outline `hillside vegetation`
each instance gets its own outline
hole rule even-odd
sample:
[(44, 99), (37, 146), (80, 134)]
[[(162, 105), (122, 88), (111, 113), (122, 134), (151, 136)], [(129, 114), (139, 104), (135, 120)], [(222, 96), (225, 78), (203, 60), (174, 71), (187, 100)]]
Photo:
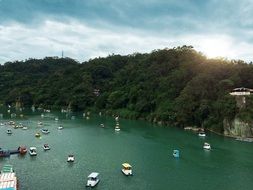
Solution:
[[(171, 49), (155, 50), (148, 54), (143, 54), (137, 53), (125, 56), (117, 55), (111, 55), (105, 58), (97, 58), (81, 63), (69, 58), (55, 58), (49, 57), (42, 59), (31, 59), (24, 61), (8, 62), (0, 66), (0, 102), (3, 104), (10, 104), (14, 105), (18, 100), (25, 106), (35, 105), (50, 108), (60, 108), (69, 106), (75, 111), (81, 111), (90, 109), (104, 112), (118, 114), (122, 117), (134, 119), (145, 119), (150, 121), (159, 122), (181, 126), (187, 126), (210, 127), (218, 131), (223, 131), (222, 123), (224, 118), (234, 118), (238, 112), (236, 104), (235, 98), (229, 95), (229, 91), (238, 87), (253, 87), (253, 68), (252, 64), (247, 64), (242, 61), (230, 61), (222, 59), (208, 59), (200, 53), (195, 51), (191, 46), (183, 46)], [(245, 117), (249, 118), (251, 110), (247, 108), (244, 113)]]

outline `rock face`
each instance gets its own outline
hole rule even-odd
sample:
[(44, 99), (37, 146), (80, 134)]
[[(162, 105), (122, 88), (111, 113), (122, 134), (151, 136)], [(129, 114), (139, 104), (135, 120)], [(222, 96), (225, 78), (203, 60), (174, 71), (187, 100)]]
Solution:
[(229, 136), (235, 137), (252, 138), (253, 136), (253, 125), (252, 123), (248, 123), (243, 121), (238, 118), (233, 119), (235, 120), (229, 121), (226, 119), (223, 120), (224, 131), (224, 135)]
[(245, 98), (250, 96), (246, 95), (237, 95), (233, 97), (235, 97), (236, 103), (237, 108), (239, 108), (238, 112), (234, 119), (230, 120), (229, 121), (226, 117), (223, 121), (224, 135), (233, 137), (242, 138), (252, 138), (253, 136), (253, 120), (244, 121), (241, 117), (237, 117), (241, 114), (239, 113), (245, 112), (248, 114), (250, 114), (250, 112), (247, 112), (247, 108), (253, 106), (249, 104), (247, 104), (247, 98)]

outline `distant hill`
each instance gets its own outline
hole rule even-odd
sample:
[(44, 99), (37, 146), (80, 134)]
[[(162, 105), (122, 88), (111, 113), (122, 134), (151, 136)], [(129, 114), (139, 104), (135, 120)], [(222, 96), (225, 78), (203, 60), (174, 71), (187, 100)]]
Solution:
[[(42, 59), (31, 59), (24, 61), (8, 62), (0, 67), (0, 102), (3, 104), (10, 104), (14, 105), (18, 100), (24, 106), (41, 106), (49, 108), (60, 108), (69, 106), (74, 110), (85, 110), (89, 109), (111, 113), (118, 114), (122, 117), (134, 119), (141, 118), (154, 122), (177, 125), (182, 127), (186, 126), (209, 127), (216, 131), (224, 132), (223, 124), (224, 118), (231, 120), (239, 113), (239, 109), (237, 108), (235, 98), (228, 93), (233, 89), (239, 87), (253, 88), (253, 66), (242, 61), (218, 59), (208, 59), (200, 53), (196, 51), (190, 46), (183, 46), (171, 49), (155, 50), (148, 54), (143, 54), (137, 53), (125, 56), (117, 55), (111, 55), (105, 58), (97, 58), (81, 63), (69, 58), (55, 58), (49, 57)], [(247, 114), (242, 117), (252, 120), (253, 115)], [(244, 113), (250, 113), (251, 109), (248, 108)], [(250, 95), (247, 102), (253, 102)]]

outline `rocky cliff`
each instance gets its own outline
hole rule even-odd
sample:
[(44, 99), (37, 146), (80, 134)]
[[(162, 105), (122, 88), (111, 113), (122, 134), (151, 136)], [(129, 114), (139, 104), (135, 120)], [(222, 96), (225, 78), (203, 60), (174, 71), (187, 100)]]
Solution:
[(233, 137), (249, 138), (253, 138), (253, 128), (252, 109), (252, 97), (250, 96), (235, 96), (236, 103), (238, 110), (238, 112), (233, 120), (225, 118), (223, 121), (224, 135)]
[(230, 121), (228, 119), (224, 119), (223, 123), (224, 129), (224, 135), (228, 136), (237, 137), (249, 138), (253, 138), (253, 123), (246, 122), (241, 120), (242, 119), (236, 118), (234, 120)]

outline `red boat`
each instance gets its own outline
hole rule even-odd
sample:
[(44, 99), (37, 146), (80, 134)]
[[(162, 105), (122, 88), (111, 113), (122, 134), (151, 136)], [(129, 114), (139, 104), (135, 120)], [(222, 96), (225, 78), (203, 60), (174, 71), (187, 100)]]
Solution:
[(27, 152), (27, 148), (24, 146), (20, 146), (18, 149), (20, 154), (26, 154)]

